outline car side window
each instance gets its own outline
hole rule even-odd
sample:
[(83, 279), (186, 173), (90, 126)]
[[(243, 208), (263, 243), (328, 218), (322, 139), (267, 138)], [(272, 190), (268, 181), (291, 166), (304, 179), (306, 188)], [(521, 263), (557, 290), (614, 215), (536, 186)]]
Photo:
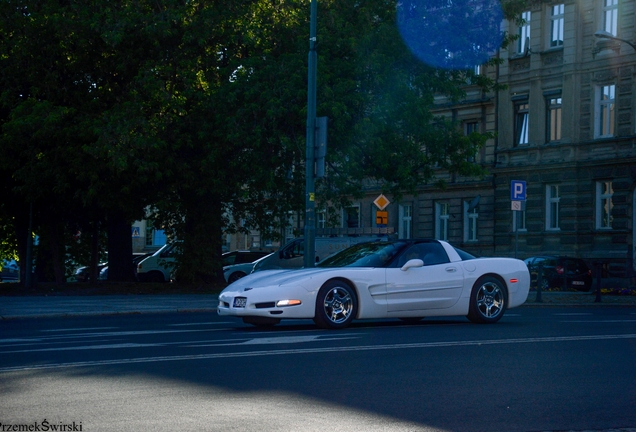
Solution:
[(424, 263), (425, 266), (447, 263), (450, 261), (446, 252), (441, 244), (433, 242), (428, 243), (419, 243), (412, 246), (403, 254), (399, 261), (398, 265), (402, 266), (411, 259), (421, 259)]
[(160, 254), (160, 258), (168, 258), (173, 256), (174, 254), (174, 245), (173, 245), (171, 246), (170, 246), (164, 251)]
[(235, 264), (241, 264), (250, 262), (251, 254), (247, 253), (241, 253), (237, 255), (235, 262)]
[(538, 257), (533, 260), (532, 264), (534, 267), (538, 267), (539, 265), (544, 264), (545, 266), (545, 258), (539, 257)]
[(290, 259), (292, 258), (304, 256), (304, 243), (302, 242), (297, 242), (287, 247), (281, 255), (279, 256), (283, 259)]

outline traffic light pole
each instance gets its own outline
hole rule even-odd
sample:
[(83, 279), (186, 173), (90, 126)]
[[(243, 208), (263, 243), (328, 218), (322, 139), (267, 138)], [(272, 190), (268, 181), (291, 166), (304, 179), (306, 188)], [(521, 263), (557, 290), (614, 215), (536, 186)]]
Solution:
[(310, 31), (308, 65), (308, 100), (306, 134), (306, 191), (304, 227), (304, 267), (313, 267), (315, 264), (315, 152), (316, 102), (317, 58), (316, 46), (317, 8), (317, 0), (311, 0), (310, 19)]

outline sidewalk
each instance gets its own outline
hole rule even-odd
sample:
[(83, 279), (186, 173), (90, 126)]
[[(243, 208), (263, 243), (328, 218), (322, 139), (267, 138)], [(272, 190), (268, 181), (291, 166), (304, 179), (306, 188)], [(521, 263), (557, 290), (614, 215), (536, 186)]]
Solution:
[(568, 306), (576, 307), (583, 306), (587, 307), (612, 306), (617, 306), (636, 307), (636, 295), (601, 295), (600, 302), (596, 301), (597, 297), (595, 291), (590, 292), (542, 292), (540, 296), (540, 302), (536, 301), (537, 295), (537, 291), (531, 291), (526, 302), (520, 307), (530, 307), (557, 306), (561, 307)]
[[(0, 320), (7, 319), (45, 317), (125, 314), (142, 313), (179, 312), (193, 312), (198, 311), (215, 312), (218, 304), (218, 295), (212, 294), (163, 294), (161, 295), (112, 295), (90, 296), (14, 296), (0, 297)], [(636, 307), (636, 296), (628, 296), (606, 295), (601, 297), (601, 302), (596, 302), (596, 295), (592, 293), (566, 292), (541, 292), (541, 302), (536, 302), (536, 292), (531, 292), (526, 303), (520, 307), (594, 307), (613, 306)]]

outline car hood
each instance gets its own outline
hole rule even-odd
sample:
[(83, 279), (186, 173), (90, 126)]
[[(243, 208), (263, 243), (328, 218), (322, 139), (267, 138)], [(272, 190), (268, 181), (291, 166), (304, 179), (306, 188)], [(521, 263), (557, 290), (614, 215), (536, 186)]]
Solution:
[(227, 287), (223, 292), (242, 292), (246, 288), (256, 289), (293, 284), (294, 285), (306, 287), (304, 283), (314, 278), (320, 277), (321, 278), (335, 270), (343, 270), (336, 268), (312, 268), (308, 269), (280, 270), (266, 270), (253, 273), (236, 281)]

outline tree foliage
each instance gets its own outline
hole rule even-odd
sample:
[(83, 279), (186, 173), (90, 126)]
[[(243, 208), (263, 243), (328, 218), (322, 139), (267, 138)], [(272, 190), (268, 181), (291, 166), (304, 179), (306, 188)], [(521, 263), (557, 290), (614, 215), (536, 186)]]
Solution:
[[(92, 236), (96, 245), (101, 231), (109, 230), (109, 260), (117, 278), (123, 280), (130, 251), (130, 223), (145, 216), (149, 207), (156, 224), (184, 242), (179, 262), (179, 278), (192, 282), (207, 282), (221, 278), (221, 235), (248, 226), (273, 231), (290, 211), (301, 211), (304, 204), (304, 172), (309, 4), (300, 0), (217, 0), (210, 2), (103, 0), (6, 0), (0, 4), (0, 132), (2, 193), (8, 198), (0, 204), (0, 227), (12, 226), (17, 237), (2, 244), (16, 244), (24, 257), (27, 209), (33, 205), (33, 227), (58, 268), (82, 231), (82, 242)], [(452, 122), (430, 114), (436, 92), (460, 100), (467, 77), (488, 87), (494, 84), (464, 71), (445, 71), (422, 64), (406, 49), (396, 26), (396, 2), (387, 0), (344, 1), (320, 0), (318, 20), (318, 116), (329, 116), (328, 177), (318, 185), (319, 198), (324, 202), (357, 195), (369, 180), (394, 196), (414, 190), (420, 184), (432, 182), (438, 169), (479, 176), (482, 167), (467, 162), (489, 135), (463, 136)], [(503, 5), (509, 14), (518, 14), (519, 0)]]

